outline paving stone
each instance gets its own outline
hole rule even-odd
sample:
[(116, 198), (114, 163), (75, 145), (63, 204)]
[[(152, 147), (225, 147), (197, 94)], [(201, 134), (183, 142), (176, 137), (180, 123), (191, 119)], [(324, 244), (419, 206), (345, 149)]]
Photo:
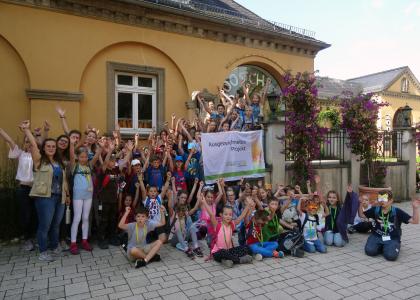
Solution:
[(86, 283), (82, 283), (70, 284), (65, 286), (65, 292), (67, 297), (70, 296), (71, 296), (84, 293), (88, 293), (89, 291), (89, 287), (87, 283), (85, 282)]

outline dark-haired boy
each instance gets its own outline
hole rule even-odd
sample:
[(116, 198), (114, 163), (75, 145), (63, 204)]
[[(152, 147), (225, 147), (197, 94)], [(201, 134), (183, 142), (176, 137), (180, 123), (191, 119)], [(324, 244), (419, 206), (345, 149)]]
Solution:
[(402, 210), (392, 206), (393, 202), (393, 193), (387, 190), (379, 191), (377, 203), (378, 205), (367, 210), (368, 211), (363, 211), (363, 206), (359, 204), (359, 216), (362, 218), (370, 218), (374, 220), (372, 233), (370, 235), (365, 246), (365, 253), (370, 256), (375, 256), (382, 253), (386, 260), (395, 261), (398, 257), (401, 244), (401, 236), (402, 232), (401, 227), (402, 223), (409, 224), (407, 223), (418, 224), (419, 222), (419, 215), (420, 199), (416, 199), (412, 198), (413, 215), (412, 217)]
[(161, 214), (160, 223), (150, 219), (148, 210), (142, 207), (136, 212), (135, 218), (136, 222), (125, 224), (125, 221), (131, 210), (131, 207), (126, 207), (125, 213), (120, 221), (119, 226), (120, 229), (127, 231), (128, 237), (127, 255), (130, 260), (135, 261), (135, 268), (146, 266), (147, 263), (154, 261), (160, 261), (160, 257), (157, 253), (160, 249), (162, 245), (162, 241), (158, 240), (148, 244), (146, 238), (148, 232), (152, 231), (157, 227), (164, 226), (165, 224), (164, 207), (161, 207), (162, 212)]

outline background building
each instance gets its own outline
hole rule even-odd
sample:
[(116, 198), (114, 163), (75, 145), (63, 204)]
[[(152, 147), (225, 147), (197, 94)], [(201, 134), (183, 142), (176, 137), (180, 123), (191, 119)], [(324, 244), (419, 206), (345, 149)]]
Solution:
[(45, 119), (52, 123), (52, 137), (62, 132), (55, 108), (58, 104), (65, 109), (70, 128), (84, 129), (87, 122), (104, 132), (112, 131), (117, 120), (124, 133), (140, 132), (147, 134), (153, 126), (159, 127), (175, 113), (179, 116), (186, 116), (195, 105), (190, 101), (192, 91), (206, 88), (211, 92), (216, 92), (218, 86), (222, 86), (225, 80), (235, 83), (235, 74), (246, 76), (256, 73), (255, 81), (267, 75), (274, 79), (272, 90), (281, 87), (283, 71), (313, 71), (315, 54), (330, 45), (315, 39), (312, 31), (266, 21), (232, 0), (182, 1), (143, 1), (115, 0), (93, 1), (72, 0), (62, 1), (39, 1), (12, 0), (0, 2), (0, 91), (0, 100), (3, 108), (0, 112), (0, 125), (14, 137), (18, 135), (17, 125), (21, 120), (30, 119), (34, 127), (41, 126)]

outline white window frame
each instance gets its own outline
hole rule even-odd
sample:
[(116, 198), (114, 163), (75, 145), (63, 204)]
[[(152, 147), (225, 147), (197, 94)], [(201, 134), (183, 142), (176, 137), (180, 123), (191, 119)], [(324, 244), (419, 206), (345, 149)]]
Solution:
[[(132, 94), (132, 120), (133, 128), (120, 128), (121, 133), (131, 134), (138, 133), (142, 134), (147, 134), (151, 132), (153, 127), (156, 128), (157, 120), (157, 76), (147, 74), (143, 74), (139, 73), (137, 74), (122, 72), (116, 72), (115, 75), (115, 117), (114, 115), (115, 122), (118, 122), (118, 94), (119, 92)], [(152, 128), (143, 128), (138, 128), (139, 119), (138, 112), (138, 94), (147, 95), (152, 95)], [(118, 75), (123, 75), (132, 77), (133, 81), (133, 85), (124, 85), (118, 84)], [(152, 78), (152, 87), (144, 87), (138, 86), (138, 77), (148, 78)]]
[(401, 92), (404, 93), (408, 93), (409, 89), (409, 81), (405, 76), (401, 81)]

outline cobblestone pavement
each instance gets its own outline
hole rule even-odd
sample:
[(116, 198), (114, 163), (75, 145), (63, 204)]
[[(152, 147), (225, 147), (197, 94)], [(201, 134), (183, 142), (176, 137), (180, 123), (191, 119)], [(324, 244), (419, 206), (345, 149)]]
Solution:
[[(268, 259), (248, 265), (236, 266), (228, 270), (215, 262), (206, 262), (201, 258), (191, 260), (182, 253), (166, 244), (161, 251), (162, 262), (153, 263), (142, 269), (134, 269), (117, 246), (106, 250), (94, 249), (93, 253), (83, 252), (76, 256), (65, 254), (54, 263), (43, 263), (38, 261), (35, 253), (26, 253), (17, 246), (9, 246), (0, 248), (0, 299), (57, 299), (61, 298), (74, 299), (180, 299), (332, 299), (420, 299), (420, 225), (403, 225), (403, 238), (400, 257), (396, 262), (387, 262), (381, 257), (372, 258), (365, 255), (363, 249), (367, 236), (358, 234), (350, 235), (351, 242), (343, 248), (328, 247), (328, 254), (305, 254), (304, 258), (287, 257), (282, 259)], [(411, 206), (406, 203), (401, 206), (411, 214)]]

